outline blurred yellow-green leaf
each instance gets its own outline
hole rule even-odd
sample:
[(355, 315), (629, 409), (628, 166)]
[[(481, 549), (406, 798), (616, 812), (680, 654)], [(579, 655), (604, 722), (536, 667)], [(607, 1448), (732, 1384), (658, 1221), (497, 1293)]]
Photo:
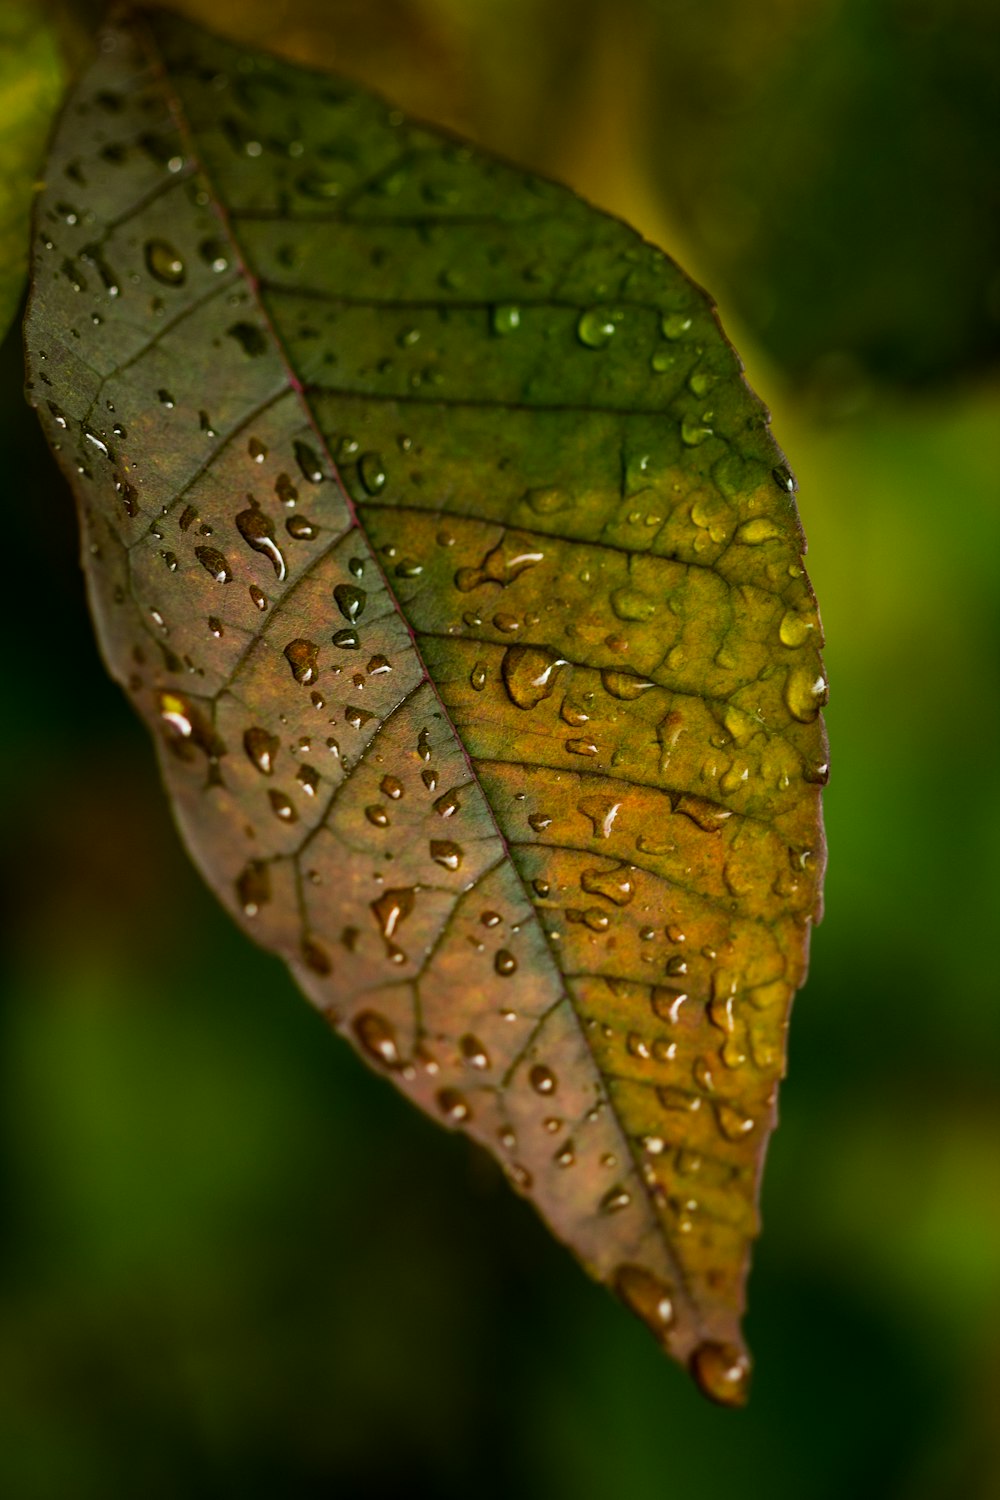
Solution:
[(30, 212), (46, 138), (63, 90), (65, 70), (54, 25), (47, 8), (35, 0), (5, 0), (0, 9), (0, 159), (4, 163), (0, 180), (0, 338), (6, 331), (20, 301), (26, 277)]

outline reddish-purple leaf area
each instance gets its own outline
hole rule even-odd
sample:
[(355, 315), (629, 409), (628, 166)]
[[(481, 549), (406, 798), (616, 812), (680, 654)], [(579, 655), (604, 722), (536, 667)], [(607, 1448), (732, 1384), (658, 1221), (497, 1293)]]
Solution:
[(715, 1400), (742, 1403), (750, 1369), (739, 1330), (761, 1166), (775, 1112), (789, 1003), (803, 977), (824, 862), (819, 793), (826, 771), (819, 627), (788, 470), (707, 300), (665, 255), (570, 194), (411, 122), (361, 89), (229, 46), (177, 20), (157, 15), (111, 30), (63, 113), (39, 206), (27, 336), (30, 395), (79, 501), (91, 601), (106, 661), (152, 729), (181, 832), (206, 879), (248, 932), (287, 961), (306, 993), (361, 1053), (429, 1114), (481, 1141), (593, 1275), (611, 1286)]

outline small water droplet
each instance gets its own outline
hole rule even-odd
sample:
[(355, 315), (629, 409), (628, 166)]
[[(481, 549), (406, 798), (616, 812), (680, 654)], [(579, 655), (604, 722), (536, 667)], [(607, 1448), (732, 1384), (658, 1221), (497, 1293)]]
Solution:
[(603, 1195), (599, 1204), (599, 1211), (604, 1214), (612, 1214), (622, 1211), (630, 1205), (632, 1200), (631, 1195), (621, 1184), (616, 1184)]
[(310, 765), (303, 763), (296, 772), (296, 778), (302, 787), (307, 796), (315, 796), (320, 780), (319, 773)]
[(341, 614), (351, 624), (355, 623), (363, 613), (367, 600), (367, 594), (365, 590), (349, 584), (338, 584), (334, 590), (334, 599)]
[(471, 1118), (471, 1110), (464, 1096), (457, 1089), (443, 1089), (437, 1095), (437, 1103), (440, 1109), (451, 1124), (460, 1124)]
[(388, 813), (384, 808), (377, 804), (373, 804), (365, 807), (365, 815), (369, 822), (375, 826), (383, 828), (389, 826), (390, 820)]
[(296, 638), (287, 644), (283, 653), (291, 668), (293, 676), (297, 682), (303, 685), (309, 685), (315, 681), (318, 676), (318, 647), (316, 643), (303, 638)]
[(314, 523), (304, 516), (300, 515), (294, 515), (286, 518), (286, 530), (291, 537), (296, 540), (314, 540), (318, 533), (318, 528)]
[(314, 449), (302, 439), (296, 439), (293, 445), (296, 460), (305, 478), (316, 485), (324, 480), (324, 474), (321, 462)]
[(258, 771), (265, 775), (271, 775), (280, 747), (280, 739), (262, 727), (252, 726), (246, 730), (243, 738), (244, 748), (249, 758)]
[(643, 621), (648, 619), (656, 612), (657, 606), (656, 600), (632, 587), (623, 587), (614, 591), (611, 596), (612, 609), (618, 618), (625, 621)]
[(577, 321), (576, 332), (579, 340), (586, 348), (596, 350), (605, 348), (611, 341), (616, 331), (616, 322), (621, 316), (602, 308), (592, 308), (583, 312)]
[(720, 1130), (727, 1139), (735, 1142), (744, 1139), (753, 1131), (755, 1123), (753, 1119), (725, 1101), (716, 1101), (716, 1116)]
[(430, 855), (433, 860), (444, 868), (454, 871), (460, 867), (463, 857), (463, 850), (459, 844), (447, 840), (431, 840), (429, 846)]
[(375, 496), (382, 491), (387, 481), (387, 477), (381, 456), (376, 452), (365, 452), (358, 461), (358, 470), (362, 485), (369, 495)]
[(498, 304), (492, 309), (490, 323), (493, 333), (499, 336), (507, 335), (519, 328), (521, 321), (521, 310), (515, 303)]
[(631, 867), (623, 864), (604, 870), (594, 868), (586, 870), (581, 874), (580, 880), (583, 890), (591, 894), (600, 894), (620, 907), (626, 905), (632, 900), (635, 893), (635, 883)]
[(182, 259), (174, 247), (165, 239), (151, 239), (144, 245), (144, 257), (146, 266), (151, 275), (162, 284), (175, 287), (183, 284), (186, 279), (186, 270)]
[(538, 1093), (545, 1096), (551, 1095), (556, 1091), (557, 1081), (554, 1073), (547, 1065), (539, 1063), (533, 1066), (529, 1073), (529, 1081), (532, 1088)]
[(359, 1013), (352, 1022), (352, 1027), (363, 1049), (376, 1061), (389, 1068), (394, 1069), (401, 1066), (402, 1060), (395, 1029), (384, 1017), (371, 1010)]
[(735, 532), (735, 539), (743, 544), (756, 546), (772, 540), (779, 539), (782, 534), (781, 529), (772, 519), (762, 516), (753, 518), (742, 523)]
[(693, 326), (691, 317), (683, 313), (672, 313), (664, 316), (661, 320), (661, 331), (664, 337), (673, 341), (680, 339)]
[(485, 688), (487, 680), (487, 668), (485, 664), (481, 662), (477, 662), (470, 673), (470, 684), (474, 691), (481, 691)]
[(247, 917), (254, 917), (271, 898), (270, 876), (268, 866), (258, 859), (249, 862), (235, 883), (236, 895), (242, 910)]
[(686, 446), (693, 447), (699, 446), (707, 439), (713, 435), (713, 428), (703, 422), (686, 418), (681, 421), (681, 439)]
[(411, 887), (386, 890), (376, 901), (371, 903), (371, 908), (386, 944), (389, 956), (394, 961), (400, 961), (405, 957), (395, 945), (393, 940), (399, 928), (412, 912), (415, 900), (415, 890)]
[(446, 818), (454, 815), (462, 806), (456, 790), (452, 790), (439, 797), (433, 804), (435, 810), (439, 816)]
[(791, 472), (786, 465), (782, 464), (772, 468), (772, 477), (779, 488), (788, 493), (793, 493), (797, 487), (795, 479)]
[(615, 1291), (628, 1308), (643, 1320), (661, 1341), (675, 1320), (673, 1289), (659, 1278), (644, 1268), (633, 1264), (625, 1264), (617, 1268), (614, 1278)]
[(215, 548), (204, 546), (199, 546), (194, 549), (196, 558), (217, 583), (226, 583), (231, 581), (233, 576), (225, 556)]
[(502, 977), (508, 977), (514, 973), (518, 966), (514, 955), (504, 948), (496, 953), (494, 960), (494, 968), (496, 973)]
[(691, 1370), (703, 1394), (718, 1404), (736, 1407), (745, 1406), (749, 1393), (750, 1364), (746, 1355), (732, 1345), (707, 1340), (697, 1347), (691, 1357)]
[(163, 406), (168, 409), (173, 409), (174, 405), (174, 399), (170, 392), (164, 388), (158, 389), (158, 399)]
[(249, 596), (252, 602), (257, 609), (262, 612), (266, 611), (268, 604), (267, 598), (263, 591), (255, 584), (249, 586), (248, 590)]
[(653, 681), (626, 669), (605, 668), (600, 671), (602, 685), (611, 696), (623, 701), (633, 701), (656, 685)]
[(298, 819), (298, 812), (289, 797), (278, 789), (270, 788), (268, 792), (268, 796), (272, 810), (279, 819), (288, 823), (295, 823)]
[(460, 1040), (459, 1046), (464, 1060), (472, 1067), (478, 1070), (486, 1070), (490, 1065), (490, 1060), (487, 1052), (481, 1041), (472, 1034), (465, 1034)]
[(574, 503), (572, 496), (562, 488), (548, 486), (529, 489), (523, 497), (524, 502), (536, 515), (543, 516), (555, 514), (572, 507)]
[(348, 650), (360, 650), (360, 639), (357, 630), (344, 628), (335, 632), (331, 638), (334, 645), (341, 649)]

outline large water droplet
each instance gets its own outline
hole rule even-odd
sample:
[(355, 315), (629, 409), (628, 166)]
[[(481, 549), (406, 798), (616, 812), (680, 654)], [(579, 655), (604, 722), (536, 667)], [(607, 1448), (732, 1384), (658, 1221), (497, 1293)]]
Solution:
[(594, 838), (609, 838), (615, 821), (622, 806), (621, 801), (605, 797), (595, 796), (581, 799), (578, 805), (578, 811), (592, 822)]
[(275, 541), (273, 521), (258, 506), (238, 512), (235, 519), (240, 534), (252, 549), (268, 557), (271, 562), (279, 582), (285, 579), (287, 571), (284, 557)]
[(523, 537), (514, 532), (506, 532), (500, 541), (485, 554), (477, 567), (461, 567), (455, 573), (455, 586), (462, 592), (469, 592), (487, 583), (495, 583), (506, 588), (524, 572), (544, 560), (544, 551), (540, 549), (534, 539)]
[(516, 706), (525, 710), (531, 709), (552, 693), (560, 668), (566, 664), (566, 659), (550, 648), (541, 646), (515, 645), (507, 648), (501, 664), (502, 677), (509, 697)]

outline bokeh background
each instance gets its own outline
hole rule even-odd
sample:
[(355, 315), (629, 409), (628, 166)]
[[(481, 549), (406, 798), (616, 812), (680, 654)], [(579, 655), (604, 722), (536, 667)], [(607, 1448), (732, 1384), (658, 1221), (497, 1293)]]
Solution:
[(170, 824), (146, 738), (99, 664), (85, 611), (71, 502), (22, 402), (18, 336), (0, 354), (4, 612), (12, 631), (0, 704), (2, 868), (10, 926), (0, 1025), (0, 1492), (10, 1500), (190, 1500), (206, 1497), (559, 1497), (978, 1500), (1000, 1496), (1000, 1073), (997, 561), (1000, 556), (1000, 195), (994, 153), (1000, 134), (1000, 18), (991, 0), (360, 0), (185, 0), (184, 9), (229, 32), (359, 76), (404, 106), (567, 181), (668, 248), (714, 295), (797, 472), (832, 686), (827, 919), (814, 938), (812, 976), (796, 1007), (780, 1128), (770, 1154), (747, 1324), (758, 1372), (747, 1412), (712, 1409), (622, 1310), (578, 1271), (484, 1157), (415, 1113), (331, 1037), (279, 967), (234, 931), (187, 863)]

